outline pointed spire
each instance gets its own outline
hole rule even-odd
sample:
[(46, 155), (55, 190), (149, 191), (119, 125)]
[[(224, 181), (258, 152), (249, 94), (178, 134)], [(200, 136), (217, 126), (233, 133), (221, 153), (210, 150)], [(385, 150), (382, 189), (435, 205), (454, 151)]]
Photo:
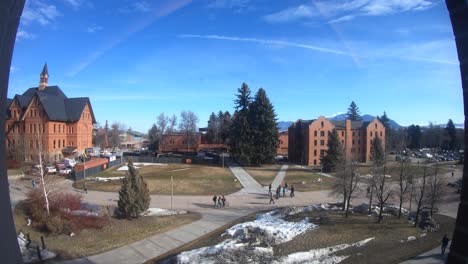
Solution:
[(47, 63), (45, 63), (45, 64), (40, 75), (40, 80), (38, 88), (39, 91), (41, 91), (45, 90), (48, 84), (48, 76), (49, 78)]
[(48, 76), (48, 70), (47, 63), (45, 63), (43, 67), (43, 69), (41, 73), (42, 76), (47, 74)]

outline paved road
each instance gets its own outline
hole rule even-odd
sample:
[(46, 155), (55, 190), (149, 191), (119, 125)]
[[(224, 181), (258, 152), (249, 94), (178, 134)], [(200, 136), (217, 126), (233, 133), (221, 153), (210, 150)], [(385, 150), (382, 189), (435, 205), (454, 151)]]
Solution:
[(432, 250), (418, 256), (412, 259), (400, 263), (403, 264), (440, 264), (445, 263), (449, 249), (451, 244), (449, 242), (449, 244), (446, 251), (444, 257), (441, 253), (441, 248), (439, 247), (435, 248)]

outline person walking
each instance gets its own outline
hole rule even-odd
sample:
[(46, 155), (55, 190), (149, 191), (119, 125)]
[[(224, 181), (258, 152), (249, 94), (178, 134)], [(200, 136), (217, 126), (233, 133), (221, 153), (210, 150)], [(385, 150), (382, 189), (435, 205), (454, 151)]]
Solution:
[(286, 190), (286, 186), (284, 187), (283, 188), (283, 197), (285, 197)]
[(86, 195), (88, 193), (87, 189), (86, 182), (84, 182), (84, 191)]
[(36, 184), (35, 180), (33, 179), (31, 182), (33, 188), (35, 188)]
[(293, 198), (294, 196), (294, 186), (291, 185), (290, 193), (290, 197)]
[(214, 208), (216, 208), (217, 201), (217, 197), (215, 194), (212, 199), (212, 200), (214, 204)]
[(451, 175), (453, 178), (454, 176), (454, 172), (452, 170)]
[(270, 191), (270, 199), (269, 204), (273, 203), (274, 204), (275, 204), (274, 197), (273, 199), (273, 195)]
[(272, 186), (270, 182), (269, 186), (269, 190), (268, 194), (273, 194), (271, 192)]
[(218, 207), (220, 207), (221, 209), (222, 205), (222, 198), (220, 194), (218, 197), (218, 204), (217, 202)]
[(221, 198), (222, 203), (222, 207), (226, 207), (225, 206), (226, 199), (224, 195), (222, 195), (222, 200)]
[(280, 198), (281, 186), (278, 186), (276, 190), (276, 199), (279, 199)]
[(287, 191), (288, 185), (286, 181), (284, 186), (286, 189)]
[(446, 234), (445, 234), (443, 238), (442, 237), (442, 241), (441, 252), (443, 256), (445, 253), (446, 248), (447, 248), (449, 240)]

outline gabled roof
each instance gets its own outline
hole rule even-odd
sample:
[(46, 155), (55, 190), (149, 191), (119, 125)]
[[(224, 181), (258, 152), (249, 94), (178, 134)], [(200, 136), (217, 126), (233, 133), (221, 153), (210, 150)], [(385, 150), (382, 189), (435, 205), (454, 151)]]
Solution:
[(50, 121), (73, 122), (78, 121), (81, 117), (81, 115), (86, 105), (89, 104), (93, 123), (96, 123), (93, 111), (88, 97), (76, 98), (68, 98), (58, 86), (47, 86), (44, 90), (40, 90), (36, 87), (30, 88), (21, 95), (16, 95), (8, 104), (8, 108), (10, 108), (12, 101), (16, 100), (24, 112), (33, 99), (36, 95), (45, 111)]

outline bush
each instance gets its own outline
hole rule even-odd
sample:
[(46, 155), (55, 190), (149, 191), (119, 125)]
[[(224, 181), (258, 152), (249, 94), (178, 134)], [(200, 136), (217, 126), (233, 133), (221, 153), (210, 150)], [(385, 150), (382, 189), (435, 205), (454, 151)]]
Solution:
[(40, 190), (34, 189), (27, 194), (27, 198), (25, 202), (25, 207), (26, 213), (33, 221), (35, 227), (39, 229), (44, 230), (52, 234), (70, 234), (71, 232), (78, 233), (83, 229), (87, 228), (98, 229), (102, 228), (109, 220), (109, 215), (99, 216), (89, 214), (83, 215), (79, 214), (77, 215), (70, 213), (77, 210), (81, 210), (85, 213), (89, 211), (84, 208), (81, 203), (81, 196), (76, 194), (68, 193), (54, 193), (49, 196), (49, 203), (50, 215), (48, 215), (45, 206), (45, 200)]

